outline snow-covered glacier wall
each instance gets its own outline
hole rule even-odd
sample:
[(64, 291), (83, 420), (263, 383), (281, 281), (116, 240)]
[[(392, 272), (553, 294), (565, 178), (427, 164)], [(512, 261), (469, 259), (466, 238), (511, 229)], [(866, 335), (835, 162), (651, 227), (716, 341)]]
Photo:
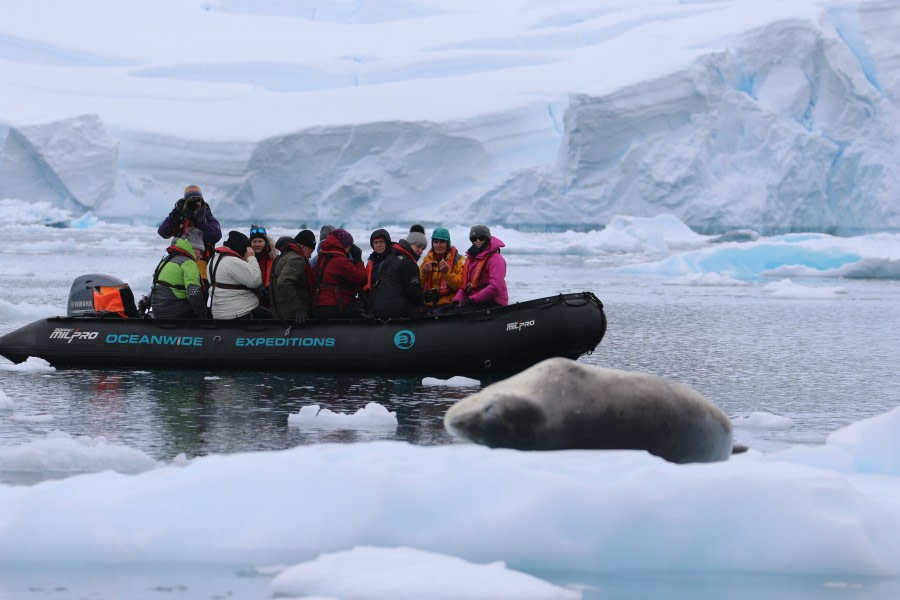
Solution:
[(117, 176), (117, 142), (108, 135), (96, 115), (87, 115), (65, 120), (16, 128), (0, 123), (0, 198), (14, 198), (32, 201), (46, 201), (77, 213), (89, 210), (102, 211), (104, 203), (114, 198), (114, 187)]
[[(584, 215), (588, 220), (603, 221), (616, 214), (650, 216), (669, 211), (700, 232), (718, 232), (731, 228), (751, 227), (767, 233), (808, 230), (845, 234), (900, 228), (900, 162), (898, 158), (898, 97), (896, 32), (900, 30), (900, 5), (872, 5), (860, 15), (828, 14), (825, 22), (780, 21), (743, 35), (735, 50), (711, 53), (700, 58), (688, 69), (604, 95), (574, 94), (566, 111), (564, 136), (555, 164), (521, 170), (488, 194), (477, 217), (489, 221), (558, 223), (570, 215)], [(529, 197), (527, 206), (514, 200)]]
[[(503, 25), (452, 21), (479, 10), (475, 4), (433, 1), (393, 3), (371, 14), (336, 5), (327, 24), (313, 23), (317, 11), (295, 7), (285, 15), (283, 3), (204, 2), (182, 19), (229, 18), (238, 31), (262, 13), (270, 33), (276, 24), (328, 27), (363, 27), (376, 42), (365, 52), (321, 58), (283, 56), (284, 63), (239, 64), (232, 56), (213, 66), (174, 55), (145, 62), (116, 48), (84, 48), (66, 60), (64, 47), (35, 53), (27, 60), (12, 52), (9, 37), (0, 36), (0, 62), (41, 62), (10, 74), (24, 92), (30, 73), (83, 70), (100, 61), (104, 74), (89, 94), (71, 83), (34, 98), (56, 102), (56, 110), (34, 111), (0, 98), (0, 198), (47, 202), (78, 212), (148, 223), (162, 218), (187, 183), (200, 184), (220, 220), (242, 222), (336, 223), (366, 225), (419, 221), (446, 224), (480, 222), (530, 227), (602, 226), (616, 215), (652, 216), (669, 212), (704, 234), (749, 227), (764, 233), (809, 230), (843, 234), (900, 229), (900, 121), (896, 99), (900, 96), (900, 4), (888, 0), (836, 3), (827, 8), (801, 2), (795, 12), (771, 11), (772, 19), (740, 17), (767, 11), (751, 3), (642, 1), (601, 7), (586, 1), (522, 3)], [(407, 21), (426, 40), (388, 61), (374, 50)], [(677, 51), (658, 40), (678, 34)], [(185, 95), (191, 109), (172, 108)], [(456, 38), (439, 39), (455, 23)], [(289, 61), (321, 61), (299, 69)]]

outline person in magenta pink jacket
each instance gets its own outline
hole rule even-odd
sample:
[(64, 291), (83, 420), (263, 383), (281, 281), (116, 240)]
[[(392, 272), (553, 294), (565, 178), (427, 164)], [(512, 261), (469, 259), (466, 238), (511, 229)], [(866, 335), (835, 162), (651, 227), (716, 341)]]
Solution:
[(470, 230), (469, 238), (472, 245), (466, 252), (466, 263), (463, 274), (462, 284), (450, 306), (466, 310), (478, 310), (508, 305), (508, 294), (506, 282), (506, 262), (499, 250), (506, 245), (499, 239), (493, 236), (486, 225), (475, 225)]

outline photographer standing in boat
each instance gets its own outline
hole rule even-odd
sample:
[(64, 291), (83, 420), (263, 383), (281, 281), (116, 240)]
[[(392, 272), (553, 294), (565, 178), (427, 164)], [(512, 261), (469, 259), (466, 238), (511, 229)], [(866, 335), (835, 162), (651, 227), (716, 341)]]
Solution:
[(489, 228), (484, 225), (473, 225), (470, 230), (469, 238), (472, 245), (467, 251), (467, 260), (461, 286), (449, 307), (464, 310), (478, 310), (508, 305), (508, 294), (506, 280), (506, 263), (499, 250), (506, 245), (499, 239), (492, 236)]
[(158, 228), (158, 234), (164, 238), (180, 237), (186, 234), (189, 228), (194, 227), (200, 230), (203, 234), (206, 251), (202, 257), (197, 256), (198, 260), (207, 260), (216, 244), (222, 237), (220, 224), (213, 215), (209, 206), (204, 200), (200, 188), (195, 185), (188, 185), (184, 191), (184, 197), (177, 201), (173, 209)]
[(239, 231), (230, 231), (227, 239), (221, 247), (215, 248), (215, 253), (209, 264), (209, 271), (211, 306), (213, 319), (265, 319), (272, 318), (272, 313), (259, 305), (259, 299), (256, 292), (262, 281), (261, 271), (248, 237)]

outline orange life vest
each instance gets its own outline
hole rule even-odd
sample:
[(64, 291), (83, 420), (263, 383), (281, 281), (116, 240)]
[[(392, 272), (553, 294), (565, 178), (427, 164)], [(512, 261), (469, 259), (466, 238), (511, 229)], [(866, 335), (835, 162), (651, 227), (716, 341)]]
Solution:
[[(447, 281), (447, 277), (453, 270), (459, 258), (456, 248), (451, 245), (443, 258), (448, 264), (450, 268), (446, 273), (441, 273), (440, 276), (439, 294), (442, 296), (446, 295), (452, 292)], [(433, 274), (431, 274), (425, 279), (424, 283), (423, 290), (427, 291), (433, 288)]]
[(136, 312), (133, 295), (130, 288), (127, 284), (115, 286), (99, 286), (94, 289), (93, 294), (93, 302), (95, 311), (99, 313), (114, 313), (126, 318), (136, 316)]

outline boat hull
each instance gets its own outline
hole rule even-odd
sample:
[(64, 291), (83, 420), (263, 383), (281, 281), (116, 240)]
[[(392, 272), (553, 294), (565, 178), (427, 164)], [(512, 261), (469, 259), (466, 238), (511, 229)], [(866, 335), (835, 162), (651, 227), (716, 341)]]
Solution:
[(413, 319), (390, 320), (312, 321), (299, 325), (273, 320), (167, 320), (79, 317), (56, 317), (40, 320), (0, 337), (0, 354), (17, 363), (32, 356), (42, 358), (55, 367), (96, 367), (271, 370), (479, 375), (518, 370), (554, 356), (574, 358), (591, 351), (601, 342), (607, 327), (602, 304), (590, 291), (543, 298), (478, 312)]

